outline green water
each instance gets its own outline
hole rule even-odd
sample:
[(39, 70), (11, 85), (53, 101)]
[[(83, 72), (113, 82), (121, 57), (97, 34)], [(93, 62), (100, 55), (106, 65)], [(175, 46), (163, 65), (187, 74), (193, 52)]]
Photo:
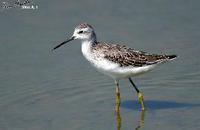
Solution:
[[(66, 0), (54, 1), (39, 1), (34, 0), (34, 4), (38, 5), (38, 9), (32, 10), (27, 10), (16, 8), (0, 11), (0, 18), (0, 112), (0, 130), (95, 130), (114, 130), (118, 129), (125, 130), (135, 129), (146, 130), (196, 130), (200, 129), (200, 116), (199, 112), (200, 108), (200, 62), (199, 58), (200, 44), (200, 10), (199, 1), (192, 0), (190, 1), (180, 0), (172, 1), (166, 0), (160, 1), (156, 0), (144, 1), (139, 0), (115, 1), (94, 1), (88, 0), (82, 1)], [(84, 58), (80, 52), (80, 41), (74, 41), (52, 53), (51, 49), (56, 45), (72, 35), (74, 27), (83, 22), (88, 22), (95, 28), (99, 41), (106, 41), (117, 42), (141, 50), (153, 53), (162, 53), (175, 54), (179, 55), (178, 59), (160, 66), (153, 71), (142, 76), (133, 78), (134, 82), (144, 94), (147, 111), (142, 113), (138, 102), (136, 94), (127, 80), (120, 80), (121, 98), (121, 110), (118, 114), (114, 112), (115, 104), (115, 87), (112, 79), (97, 72)], [(121, 117), (121, 123), (117, 118)]]

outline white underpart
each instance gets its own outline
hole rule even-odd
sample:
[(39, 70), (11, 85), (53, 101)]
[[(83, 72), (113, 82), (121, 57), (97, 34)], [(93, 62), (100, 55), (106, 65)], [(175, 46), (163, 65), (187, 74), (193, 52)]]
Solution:
[(95, 54), (91, 52), (91, 47), (92, 43), (88, 41), (83, 41), (82, 44), (82, 52), (85, 58), (99, 71), (105, 74), (110, 76), (115, 79), (119, 79), (124, 78), (135, 76), (149, 71), (153, 69), (156, 65), (149, 65), (141, 67), (135, 67), (131, 66), (125, 67), (120, 67), (120, 65), (111, 61), (107, 60), (108, 59), (103, 58), (103, 54), (99, 56), (100, 55), (95, 55)]

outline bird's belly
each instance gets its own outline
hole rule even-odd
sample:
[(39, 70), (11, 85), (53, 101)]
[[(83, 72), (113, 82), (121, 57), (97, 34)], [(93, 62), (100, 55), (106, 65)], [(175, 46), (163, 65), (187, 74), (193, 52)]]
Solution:
[(100, 54), (96, 54), (92, 52), (91, 51), (90, 44), (88, 43), (83, 43), (82, 46), (82, 52), (84, 56), (98, 71), (103, 73), (115, 79), (117, 79), (129, 77), (138, 75), (146, 72), (154, 68), (155, 65), (150, 65), (142, 67), (135, 67), (131, 66), (125, 67), (121, 67), (120, 64), (118, 64), (114, 62), (107, 60), (104, 56)]
[(96, 57), (89, 57), (91, 58), (86, 57), (86, 59), (90, 62), (92, 66), (96, 68), (98, 71), (103, 73), (107, 75), (108, 75), (112, 76), (109, 74), (111, 74), (113, 70), (115, 70), (118, 66), (118, 64), (114, 63), (102, 58)]
[(156, 66), (154, 65), (148, 65), (150, 66), (138, 67), (129, 66), (127, 67), (118, 67), (114, 69), (111, 71), (112, 77), (114, 77), (116, 79), (126, 78), (139, 75), (147, 72), (151, 70)]
[(98, 57), (94, 57), (90, 56), (92, 57), (86, 57), (86, 58), (92, 65), (93, 66), (100, 72), (109, 76), (115, 79), (118, 79), (130, 77), (142, 74), (149, 71), (153, 69), (155, 65), (150, 65), (142, 67), (132, 67), (134, 66), (121, 67), (120, 64), (115, 63), (103, 58)]

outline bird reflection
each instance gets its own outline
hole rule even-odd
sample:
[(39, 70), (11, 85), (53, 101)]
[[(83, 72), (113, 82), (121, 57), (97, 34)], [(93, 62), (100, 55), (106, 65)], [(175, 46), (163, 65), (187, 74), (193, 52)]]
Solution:
[(116, 118), (117, 130), (121, 130), (121, 120), (120, 107), (120, 102), (116, 101), (121, 98), (119, 97), (121, 96), (117, 97), (119, 96), (116, 96), (116, 100), (115, 107)]
[[(117, 130), (121, 130), (122, 120), (120, 112), (120, 95), (116, 95), (115, 111), (116, 117), (116, 122)], [(140, 115), (139, 119), (138, 124), (135, 128), (135, 130), (141, 130), (142, 127), (144, 127), (145, 111), (143, 109), (140, 113)]]
[(138, 125), (135, 129), (136, 130), (140, 130), (143, 126), (144, 128), (144, 124), (145, 112), (143, 109), (140, 114), (139, 124)]

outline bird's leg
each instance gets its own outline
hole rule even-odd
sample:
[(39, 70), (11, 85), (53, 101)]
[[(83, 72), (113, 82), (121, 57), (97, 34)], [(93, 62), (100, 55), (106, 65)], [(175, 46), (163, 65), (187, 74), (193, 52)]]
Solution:
[[(121, 119), (121, 114), (120, 114), (120, 103), (118, 103), (116, 102), (116, 104), (115, 104), (115, 114), (116, 114), (116, 126), (117, 126), (117, 130), (121, 130), (121, 120), (123, 120)], [(116, 98), (117, 99), (117, 97)], [(117, 100), (116, 101), (117, 101)]]
[(129, 80), (132, 85), (135, 89), (137, 93), (139, 101), (141, 105), (141, 107), (143, 111), (145, 110), (144, 103), (144, 99), (143, 95), (139, 90), (134, 83), (130, 77)]
[(142, 109), (143, 112), (145, 110), (144, 103), (144, 98), (142, 93), (140, 91), (138, 94), (138, 98), (140, 102)]
[(115, 109), (116, 117), (117, 125), (117, 129), (120, 130), (121, 126), (121, 121), (120, 108), (120, 99), (121, 101), (120, 96), (119, 82), (120, 81), (115, 80), (116, 88), (115, 92), (116, 90), (116, 96)]
[(119, 82), (117, 81), (115, 81), (116, 87), (116, 91), (115, 89), (116, 93), (116, 103), (119, 107), (120, 106), (120, 102), (121, 98), (120, 100), (120, 95)]

